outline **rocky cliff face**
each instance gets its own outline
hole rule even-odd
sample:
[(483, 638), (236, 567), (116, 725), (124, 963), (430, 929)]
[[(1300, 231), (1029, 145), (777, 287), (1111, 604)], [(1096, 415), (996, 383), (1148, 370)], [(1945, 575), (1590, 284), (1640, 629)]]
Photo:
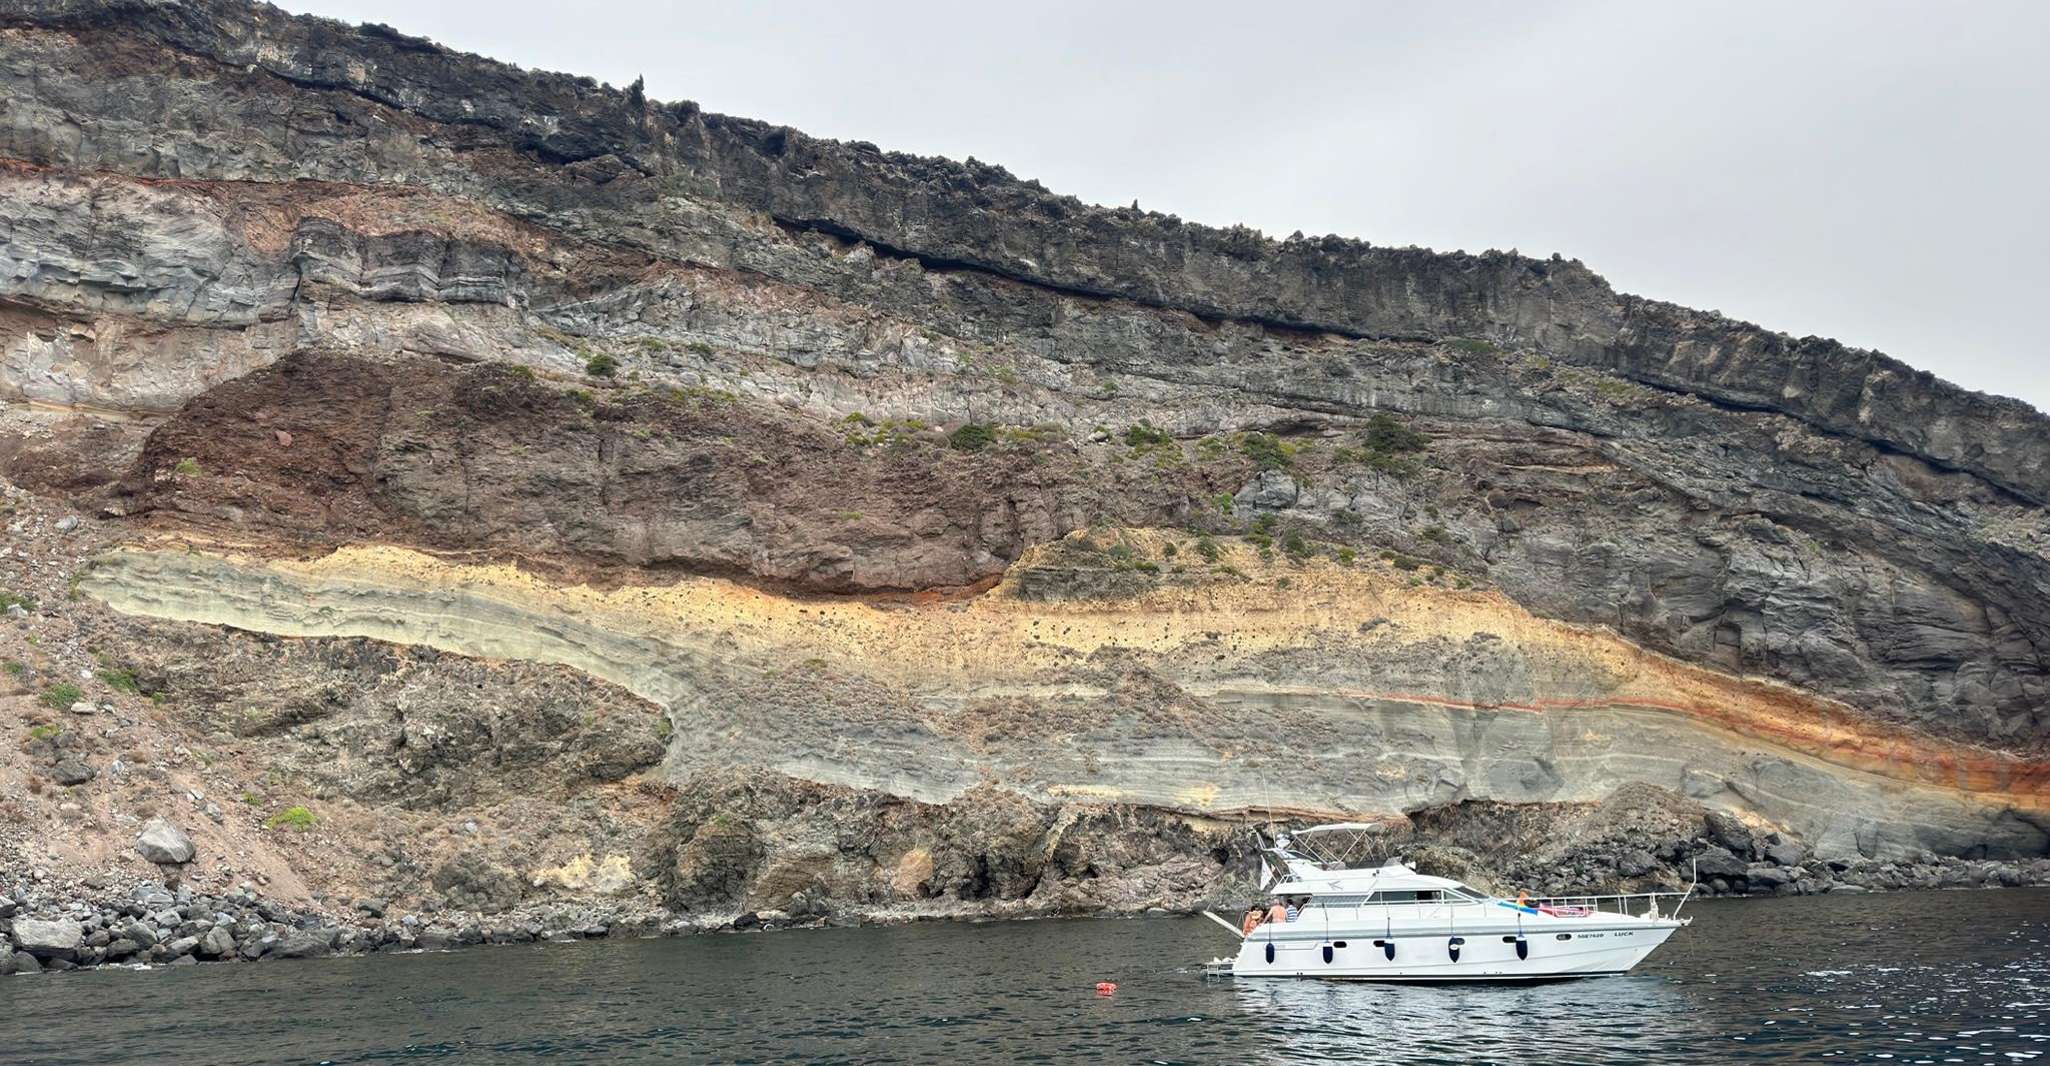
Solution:
[[(1393, 817), (1478, 803), (1593, 805), (1638, 782), (1804, 840), (1826, 858), (2042, 854), (2050, 618), (2050, 424), (2022, 403), (1965, 392), (1885, 357), (1617, 293), (1580, 263), (1267, 237), (1078, 203), (988, 165), (906, 157), (451, 52), (382, 27), (352, 28), (225, 0), (23, 1), (0, 7), (0, 470), (23, 488), (0, 588), (40, 592), (5, 634), (25, 731), (52, 687), (160, 677), (128, 713), (166, 747), (234, 746), (213, 787), (329, 802), (357, 834), (404, 834), (408, 818), (537, 803), (568, 821), (506, 862), (526, 873), (619, 859), (662, 905), (1031, 899), (1044, 879), (961, 867), (981, 846), (1032, 872), (1087, 838), (1109, 858), (1055, 865), (1046, 908), (1185, 901), (1230, 881), (1245, 847), (1221, 821), (1264, 810)], [(305, 853), (229, 818), (235, 846), (277, 850), (302, 891), (433, 893), (432, 879)], [(52, 766), (111, 754), (49, 737), (0, 784), (41, 816), (101, 788), (95, 818), (131, 817), (113, 774), (37, 792)], [(792, 820), (826, 788), (880, 827), (854, 850)], [(256, 658), (210, 626), (301, 643)], [(1120, 810), (1145, 828), (1122, 842), (1102, 828)]]

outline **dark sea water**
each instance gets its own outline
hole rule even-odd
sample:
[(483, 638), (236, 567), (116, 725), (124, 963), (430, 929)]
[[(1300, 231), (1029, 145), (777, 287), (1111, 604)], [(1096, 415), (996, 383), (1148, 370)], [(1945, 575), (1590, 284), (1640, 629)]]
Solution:
[[(41, 1063), (1005, 1062), (1285, 1062), (1716, 1063), (1801, 1060), (1906, 1063), (2026, 1063), (2050, 1050), (2050, 891), (2014, 890), (1692, 903), (1697, 920), (1631, 975), (1535, 986), (1426, 987), (1204, 980), (1197, 964), (1230, 948), (1231, 936), (1200, 918), (953, 924), (471, 949), (462, 952), (0, 978), (0, 1062)], [(1104, 999), (1091, 986), (1107, 978), (1121, 987)]]

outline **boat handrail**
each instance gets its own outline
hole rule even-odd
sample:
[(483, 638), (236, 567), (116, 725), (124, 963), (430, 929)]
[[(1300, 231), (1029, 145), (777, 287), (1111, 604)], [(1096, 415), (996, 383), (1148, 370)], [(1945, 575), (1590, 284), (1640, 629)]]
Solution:
[[(1692, 894), (1691, 888), (1685, 892), (1674, 891), (1550, 896), (1526, 896), (1521, 901), (1522, 906), (1531, 910), (1570, 908), (1583, 908), (1589, 913), (1611, 913), (1641, 915), (1648, 912), (1658, 912), (1663, 917), (1674, 917)], [(1513, 908), (1519, 905), (1519, 900), (1503, 897), (1489, 897), (1480, 899), (1450, 898), (1418, 900), (1371, 901), (1360, 899), (1343, 902), (1319, 902), (1319, 897), (1313, 896), (1310, 905), (1341, 909), (1372, 910), (1382, 908), (1437, 909), (1446, 907), (1507, 905)], [(1678, 900), (1668, 912), (1660, 903), (1670, 899)]]
[[(1688, 896), (1688, 892), (1648, 892), (1525, 897), (1522, 902), (1524, 906), (1544, 912), (1580, 911), (1590, 914), (1611, 913), (1644, 916), (1675, 917)], [(1662, 903), (1668, 900), (1676, 901), (1668, 912)], [(1514, 906), (1517, 901), (1505, 901)]]

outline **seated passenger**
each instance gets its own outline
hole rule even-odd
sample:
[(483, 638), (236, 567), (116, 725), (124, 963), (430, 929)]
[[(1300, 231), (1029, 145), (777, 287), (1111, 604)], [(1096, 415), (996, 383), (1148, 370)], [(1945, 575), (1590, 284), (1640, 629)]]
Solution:
[(1297, 901), (1292, 899), (1288, 901), (1284, 911), (1284, 921), (1289, 922), (1296, 921), (1300, 916), (1300, 910)]
[(1261, 924), (1264, 916), (1263, 910), (1256, 904), (1248, 907), (1242, 917), (1241, 928), (1242, 934), (1248, 935)]
[(1277, 896), (1272, 902), (1267, 912), (1267, 922), (1286, 922), (1289, 918), (1289, 912)]

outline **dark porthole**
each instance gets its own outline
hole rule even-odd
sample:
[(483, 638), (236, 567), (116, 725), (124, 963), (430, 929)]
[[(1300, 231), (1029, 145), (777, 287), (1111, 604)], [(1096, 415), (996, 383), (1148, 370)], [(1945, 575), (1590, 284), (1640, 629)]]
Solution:
[(1560, 933), (1556, 935), (1556, 939), (1562, 941), (1569, 940), (1572, 938), (1572, 934), (1568, 933)]
[(1334, 942), (1334, 947), (1341, 949), (1347, 947), (1347, 942), (1343, 941)]

